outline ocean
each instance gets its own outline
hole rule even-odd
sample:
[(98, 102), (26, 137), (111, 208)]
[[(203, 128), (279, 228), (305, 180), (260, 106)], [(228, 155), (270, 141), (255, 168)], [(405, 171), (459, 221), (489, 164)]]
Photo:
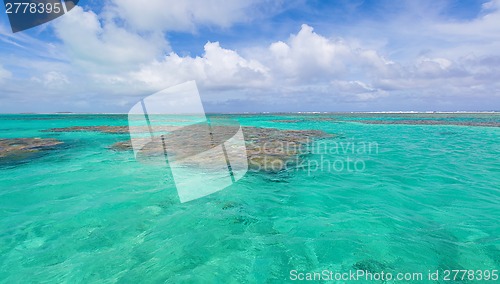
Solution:
[[(59, 142), (44, 148), (15, 149), (10, 152), (0, 146), (0, 190), (0, 283), (276, 283), (290, 281), (298, 273), (346, 272), (360, 270), (375, 273), (422, 273), (424, 282), (430, 283), (427, 273), (438, 271), (442, 275), (448, 270), (500, 270), (500, 113), (413, 113), (338, 113), (306, 114), (258, 114), (218, 115), (238, 121), (243, 127), (272, 128), (290, 135), (299, 131), (320, 131), (326, 135), (311, 140), (298, 162), (270, 171), (253, 170), (225, 189), (192, 201), (180, 203), (171, 171), (135, 160), (134, 151), (112, 148), (113, 143), (129, 140), (129, 133), (89, 130), (95, 126), (127, 126), (127, 116), (107, 114), (24, 114), (0, 115), (0, 139), (40, 138)], [(355, 283), (339, 279), (338, 283)], [(15, 141), (8, 147), (18, 147)]]

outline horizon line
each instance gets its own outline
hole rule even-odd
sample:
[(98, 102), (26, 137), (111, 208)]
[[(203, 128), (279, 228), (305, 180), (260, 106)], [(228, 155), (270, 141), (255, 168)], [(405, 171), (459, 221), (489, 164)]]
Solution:
[[(443, 114), (466, 113), (472, 114), (477, 113), (500, 113), (500, 110), (478, 111), (464, 111), (460, 110), (458, 111), (283, 111), (269, 112), (265, 111), (257, 112), (207, 112), (204, 114), (324, 114), (347, 113), (359, 113), (382, 114)], [(15, 112), (9, 113), (5, 112), (0, 112), (0, 115), (14, 115), (24, 114), (47, 115), (59, 115), (84, 114), (91, 115), (95, 114), (118, 115), (126, 115), (129, 113), (115, 112), (70, 112), (63, 111), (61, 112)]]

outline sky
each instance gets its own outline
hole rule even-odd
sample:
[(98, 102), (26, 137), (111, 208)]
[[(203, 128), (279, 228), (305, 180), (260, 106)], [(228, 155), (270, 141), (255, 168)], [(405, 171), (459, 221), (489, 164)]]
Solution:
[(12, 33), (4, 7), (0, 7), (0, 113), (25, 112), (127, 112), (139, 100), (158, 91), (191, 80), (196, 80), (206, 112), (406, 111), (500, 111), (500, 0), (485, 1), (471, 0), (416, 0), (412, 1), (366, 0), (311, 1), (299, 0), (181, 0), (81, 0), (78, 6), (54, 21), (22, 32)]

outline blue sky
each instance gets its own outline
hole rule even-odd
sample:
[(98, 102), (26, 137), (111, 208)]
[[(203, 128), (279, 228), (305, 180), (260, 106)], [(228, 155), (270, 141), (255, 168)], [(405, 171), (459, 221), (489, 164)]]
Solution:
[(0, 11), (0, 112), (126, 112), (139, 99), (162, 89), (191, 80), (196, 80), (207, 111), (216, 112), (303, 111), (367, 111), (414, 110), (419, 111), (500, 110), (500, 1), (451, 0), (435, 1), (361, 1), (309, 1), (233, 0), (181, 1), (149, 0), (148, 5), (136, 0), (81, 0), (79, 6), (62, 17), (47, 24), (13, 35), (3, 6)]

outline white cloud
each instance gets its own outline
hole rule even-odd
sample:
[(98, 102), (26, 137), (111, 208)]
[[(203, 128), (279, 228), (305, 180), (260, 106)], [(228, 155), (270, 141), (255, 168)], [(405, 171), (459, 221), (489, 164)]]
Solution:
[(331, 39), (318, 34), (314, 32), (312, 27), (304, 24), (298, 33), (291, 35), (287, 42), (280, 41), (272, 43), (269, 47), (269, 53), (272, 58), (264, 58), (263, 61), (270, 62), (274, 65), (270, 67), (277, 76), (283, 75), (289, 79), (293, 78), (296, 82), (308, 82), (318, 80), (324, 80), (328, 81), (335, 78), (348, 78), (354, 74), (364, 72), (366, 77), (374, 73), (387, 72), (393, 63), (380, 55), (375, 50), (359, 48), (357, 44), (352, 44), (344, 39)]
[(331, 82), (331, 90), (335, 92), (335, 95), (342, 97), (344, 100), (353, 101), (369, 101), (374, 100), (378, 98), (388, 96), (387, 92), (381, 89), (375, 87), (367, 83), (359, 81), (347, 81), (335, 80)]
[(278, 2), (274, 1), (256, 0), (233, 0), (229, 1), (223, 0), (185, 0), (181, 1), (173, 0), (151, 0), (144, 2), (133, 0), (113, 0), (108, 9), (123, 19), (127, 19), (127, 23), (132, 29), (149, 31), (153, 30), (170, 31), (194, 31), (198, 25), (216, 26), (226, 28), (235, 23), (248, 21), (255, 17), (260, 12), (256, 7), (263, 4), (276, 7)]
[(500, 39), (500, 0), (494, 0), (483, 4), (482, 15), (479, 17), (469, 21), (461, 22), (457, 22), (439, 23), (435, 25), (436, 29), (440, 32), (447, 34), (461, 36), (465, 36), (467, 40), (475, 39), (476, 40), (485, 40)]
[(162, 88), (184, 82), (193, 79), (203, 86), (210, 88), (223, 88), (227, 87), (232, 88), (257, 87), (265, 85), (269, 79), (269, 73), (268, 68), (261, 63), (255, 60), (243, 58), (235, 51), (222, 48), (218, 42), (213, 43), (209, 42), (204, 46), (205, 54), (201, 57), (181, 57), (177, 54), (172, 52), (161, 61), (156, 61), (142, 67), (136, 72), (132, 72), (131, 77), (147, 85)]
[(10, 78), (12, 74), (1, 65), (0, 66), (0, 82), (1, 82), (5, 79)]
[[(115, 0), (99, 14), (76, 7), (68, 14), (56, 21), (54, 28), (62, 43), (44, 44), (43, 60), (37, 59), (10, 58), (2, 63), (10, 67), (17, 61), (32, 80), (22, 87), (28, 92), (39, 89), (53, 97), (61, 90), (60, 96), (74, 99), (83, 105), (86, 99), (123, 106), (134, 101), (133, 95), (138, 96), (190, 80), (196, 80), (203, 91), (210, 92), (214, 101), (227, 102), (234, 100), (257, 101), (262, 104), (281, 102), (298, 105), (323, 101), (328, 102), (379, 103), (393, 99), (403, 100), (407, 97), (428, 97), (464, 100), (487, 93), (492, 99), (500, 96), (500, 0), (489, 2), (479, 17), (468, 21), (426, 20), (420, 31), (412, 30), (407, 36), (411, 41), (395, 48), (391, 40), (401, 40), (398, 34), (381, 40), (381, 33), (350, 38), (334, 37), (316, 32), (311, 26), (303, 24), (298, 31), (288, 37), (276, 38), (265, 44), (248, 40), (244, 48), (236, 50), (225, 48), (225, 42), (207, 42), (201, 56), (182, 55), (173, 51), (165, 38), (169, 31), (195, 31), (200, 25), (226, 28), (236, 23), (250, 20), (260, 13), (256, 6), (268, 0), (244, 1), (171, 1), (151, 0), (147, 5), (133, 0)], [(22, 49), (42, 43), (25, 36), (5, 36), (0, 39)], [(0, 80), (15, 76), (0, 66)], [(410, 30), (408, 24), (399, 26), (395, 21), (389, 29)], [(401, 57), (395, 56), (399, 49), (412, 49)], [(373, 38), (385, 44), (367, 45), (367, 41), (373, 42)], [(18, 85), (23, 78), (15, 78)], [(12, 86), (20, 92), (19, 86)]]
[(344, 63), (352, 58), (352, 50), (343, 42), (330, 40), (315, 33), (312, 27), (304, 24), (296, 35), (291, 35), (287, 43), (280, 41), (271, 44), (269, 48), (270, 53), (273, 55), (276, 66), (275, 70), (288, 76), (297, 77), (305, 76), (307, 78), (324, 75), (329, 76), (345, 72), (346, 68)]
[(68, 87), (70, 83), (68, 77), (64, 74), (60, 72), (56, 71), (51, 71), (47, 73), (42, 75), (41, 78), (37, 77), (35, 77), (31, 78), (32, 81), (40, 84), (49, 89), (61, 89), (61, 90)]
[(106, 21), (102, 19), (92, 11), (84, 11), (81, 7), (77, 6), (62, 18), (54, 25), (56, 33), (63, 42), (64, 49), (72, 61), (91, 70), (110, 70), (115, 72), (127, 68), (132, 68), (138, 64), (151, 61), (163, 53), (169, 50), (169, 46), (162, 34), (154, 33), (146, 35), (141, 35), (116, 25), (113, 20)]
[[(286, 42), (278, 41), (273, 43), (267, 48), (262, 48), (247, 52), (245, 57), (233, 50), (222, 48), (218, 42), (206, 44), (204, 48), (205, 52), (201, 57), (180, 56), (173, 52), (164, 58), (142, 66), (139, 71), (130, 73), (128, 81), (138, 81), (145, 86), (153, 86), (158, 89), (177, 84), (189, 80), (196, 80), (204, 90), (213, 89), (219, 90), (226, 89), (240, 90), (250, 88), (256, 89), (266, 93), (275, 92), (279, 95), (304, 92), (304, 86), (314, 82), (323, 86), (321, 89), (315, 88), (315, 92), (320, 92), (327, 95), (351, 96), (355, 100), (366, 100), (387, 95), (383, 91), (369, 87), (369, 83), (347, 79), (362, 69), (367, 73), (379, 74), (387, 72), (388, 66), (394, 64), (379, 55), (376, 51), (351, 46), (342, 39), (329, 39), (314, 32), (312, 27), (303, 24), (298, 34), (292, 34)], [(346, 82), (359, 88), (346, 87), (339, 82)], [(263, 100), (273, 100), (277, 97), (264, 97)], [(331, 84), (332, 79), (337, 83)]]

